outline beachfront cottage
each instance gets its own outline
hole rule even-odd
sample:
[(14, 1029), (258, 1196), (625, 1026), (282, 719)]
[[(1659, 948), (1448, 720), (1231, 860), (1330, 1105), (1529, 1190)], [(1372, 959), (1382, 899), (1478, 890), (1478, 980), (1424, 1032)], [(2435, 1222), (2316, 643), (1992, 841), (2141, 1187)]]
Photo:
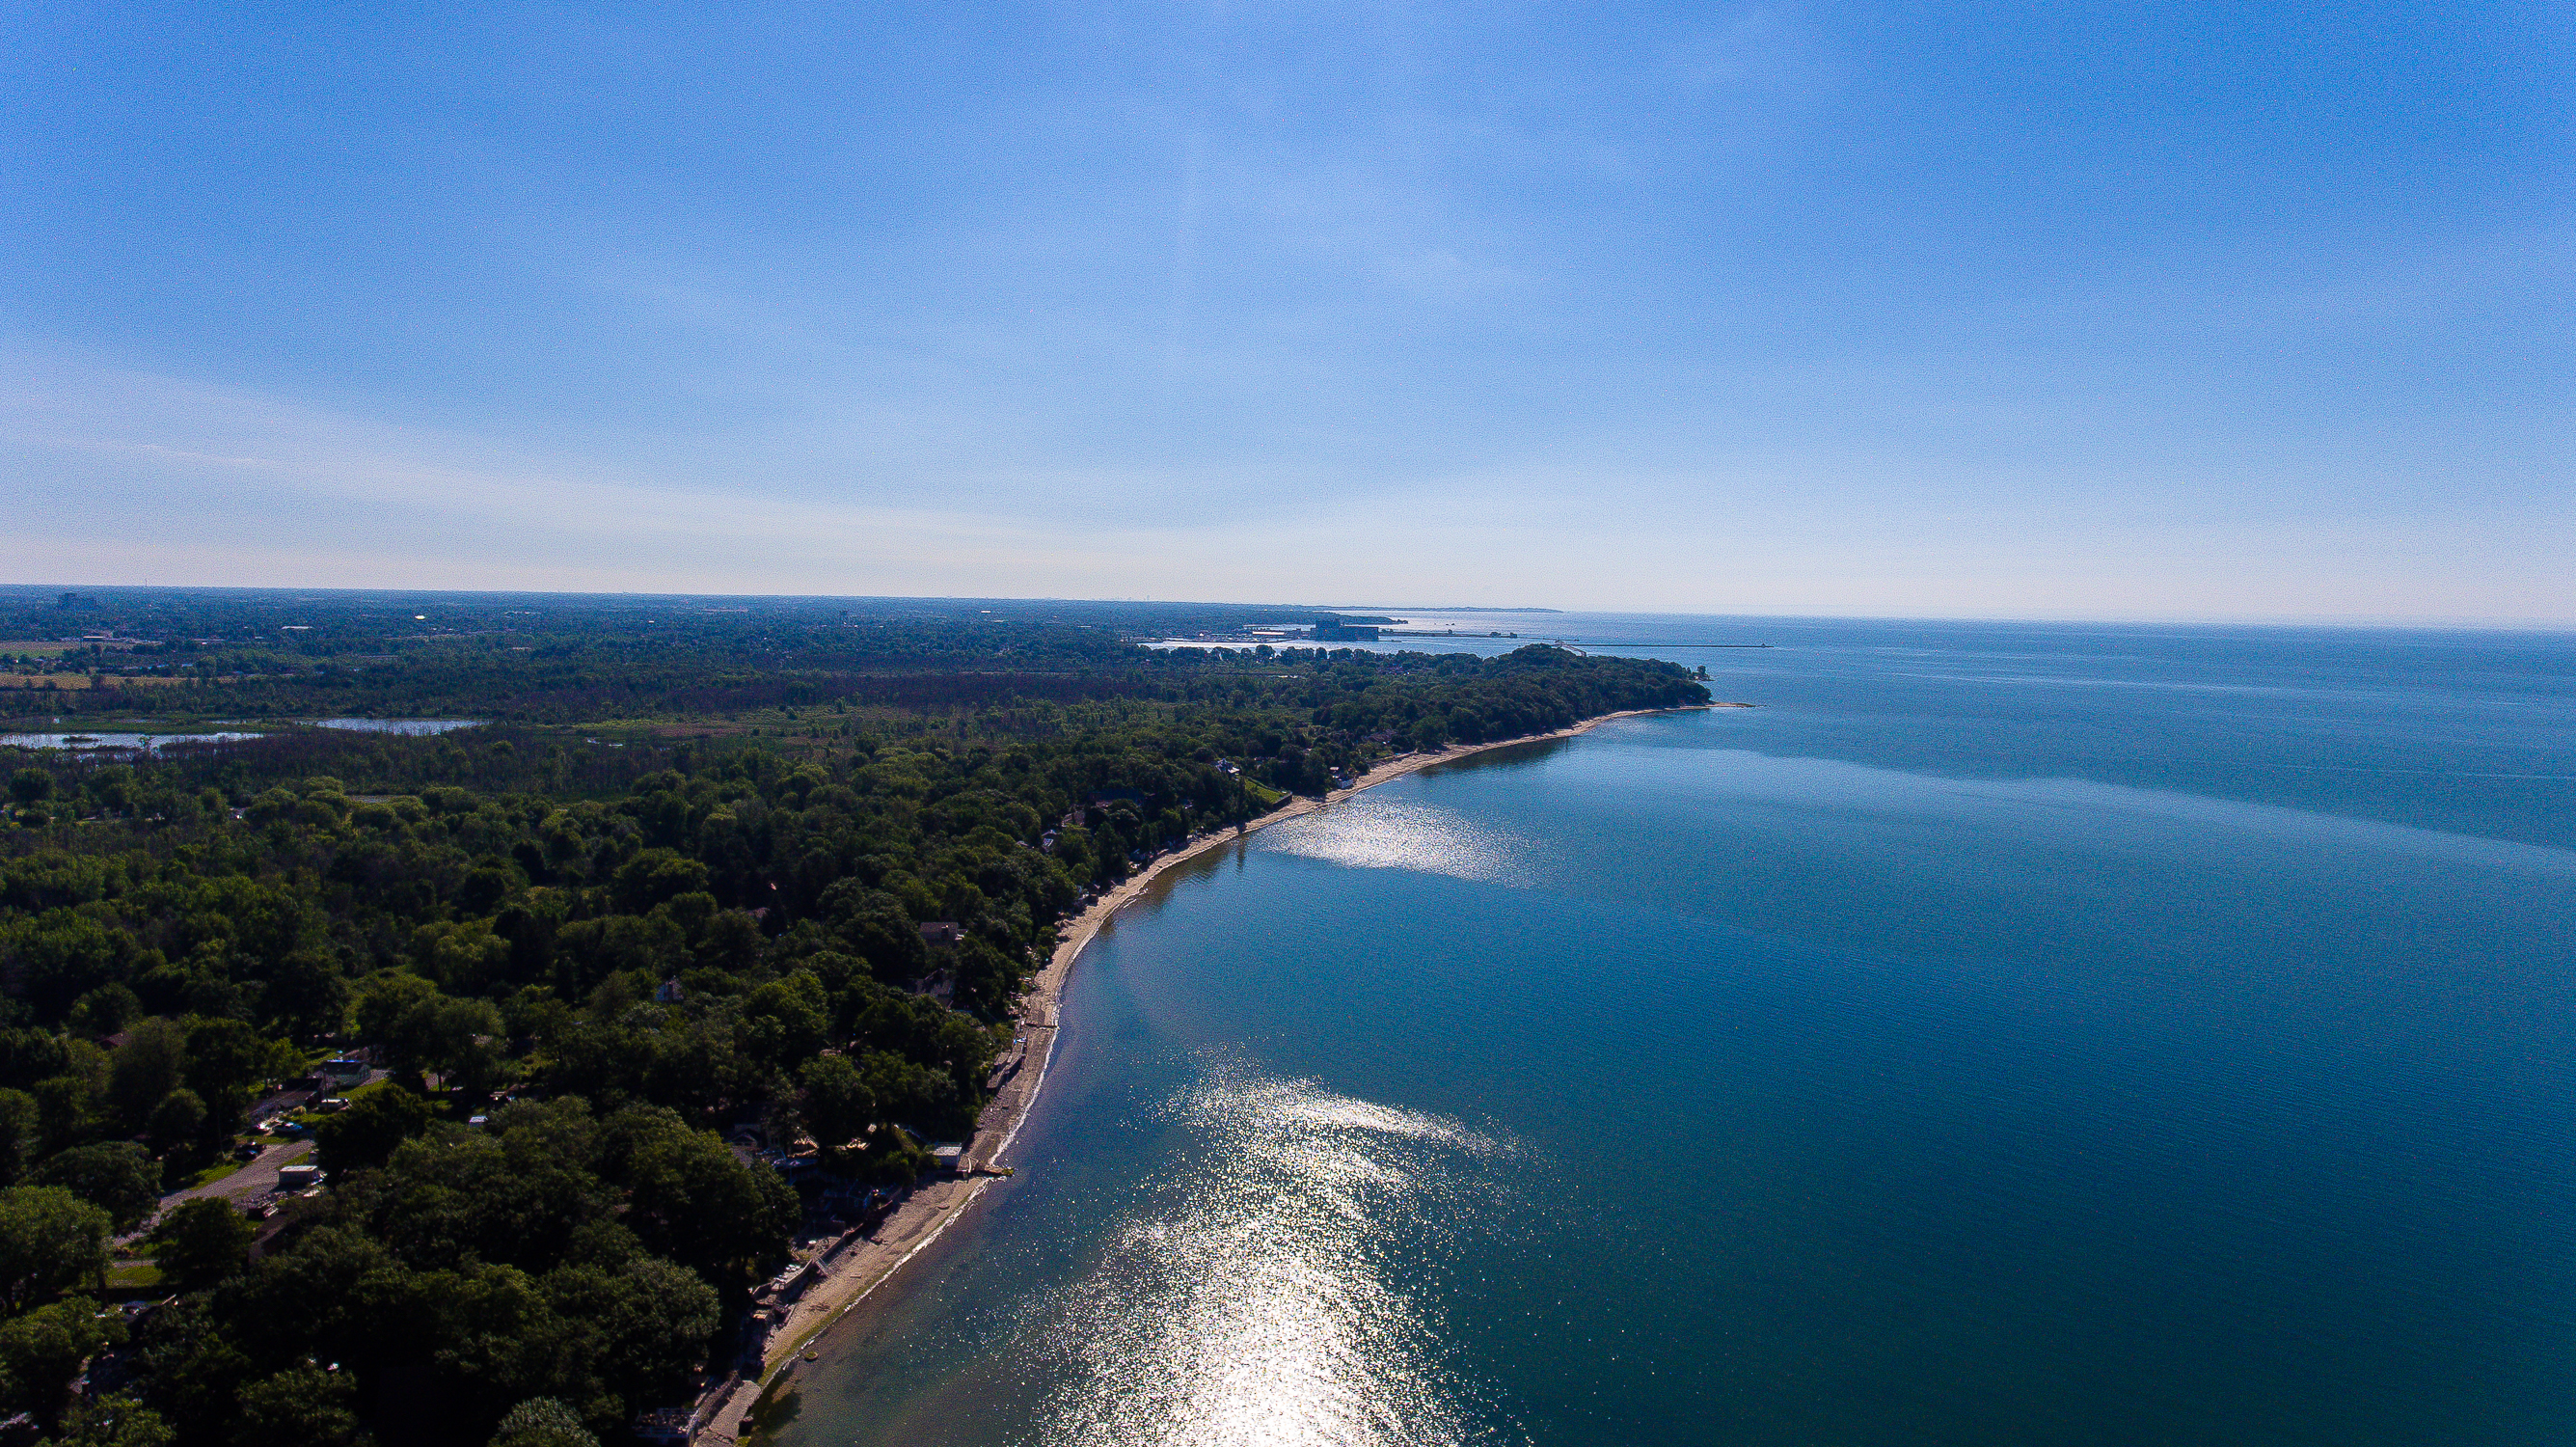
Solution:
[(820, 1274), (815, 1261), (806, 1260), (796, 1262), (771, 1280), (759, 1295), (764, 1304), (774, 1306), (795, 1302)]

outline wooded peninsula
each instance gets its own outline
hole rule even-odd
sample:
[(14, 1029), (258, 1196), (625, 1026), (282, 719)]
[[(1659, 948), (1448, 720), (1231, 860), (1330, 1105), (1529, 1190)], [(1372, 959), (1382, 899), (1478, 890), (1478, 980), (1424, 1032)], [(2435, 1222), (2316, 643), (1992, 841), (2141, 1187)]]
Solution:
[[(0, 600), (0, 768), (11, 791), (0, 846), (0, 1408), (0, 1441), (127, 1447), (347, 1447), (360, 1443), (571, 1447), (652, 1437), (655, 1409), (689, 1403), (741, 1356), (758, 1300), (801, 1236), (885, 1210), (976, 1122), (1013, 1035), (1012, 1003), (1080, 905), (1173, 849), (1409, 752), (1557, 730), (1609, 712), (1705, 704), (1708, 690), (1683, 667), (1533, 644), (1492, 658), (1299, 644), (1333, 616), (1308, 609), (963, 601), (10, 590)], [(1262, 638), (1235, 646), (1145, 646), (1175, 636)]]

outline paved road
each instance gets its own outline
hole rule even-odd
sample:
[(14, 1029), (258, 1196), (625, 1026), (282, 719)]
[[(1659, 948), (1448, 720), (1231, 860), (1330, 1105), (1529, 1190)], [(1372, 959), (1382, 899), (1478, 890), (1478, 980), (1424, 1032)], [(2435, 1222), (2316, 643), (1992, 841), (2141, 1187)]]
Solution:
[[(258, 1157), (229, 1175), (208, 1184), (168, 1194), (161, 1199), (154, 1218), (185, 1201), (203, 1197), (216, 1197), (241, 1205), (275, 1190), (279, 1168), (298, 1162), (315, 1148), (310, 1139), (269, 1144)], [(149, 1230), (150, 1220), (123, 1239), (129, 1240)]]
[[(256, 1121), (301, 1105), (311, 1096), (312, 1092), (300, 1088), (280, 1091), (262, 1099), (252, 1106), (247, 1118)], [(347, 1086), (338, 1093), (344, 1096), (354, 1090), (388, 1079), (389, 1072), (382, 1068), (371, 1069), (366, 1079)]]

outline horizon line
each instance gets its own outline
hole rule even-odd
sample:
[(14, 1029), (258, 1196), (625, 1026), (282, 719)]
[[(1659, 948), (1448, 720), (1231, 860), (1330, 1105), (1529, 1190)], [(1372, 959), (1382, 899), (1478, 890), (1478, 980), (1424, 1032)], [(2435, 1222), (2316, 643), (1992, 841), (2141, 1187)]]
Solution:
[(522, 588), (453, 588), (32, 582), (0, 582), (0, 595), (99, 592), (194, 595), (319, 595), (421, 598), (502, 598), (682, 601), (715, 599), (779, 603), (1054, 604), (1092, 606), (1139, 605), (1178, 608), (1253, 608), (1339, 612), (1367, 610), (1430, 613), (1545, 613), (1559, 616), (1660, 617), (1854, 623), (1938, 623), (2051, 626), (2319, 629), (2557, 634), (2576, 632), (2576, 618), (2549, 620), (2463, 616), (2324, 615), (2256, 616), (1824, 613), (1805, 611), (1706, 611), (1664, 608), (1557, 608), (1544, 606), (1341, 604), (1176, 598), (977, 594), (762, 593), (718, 591), (554, 590)]

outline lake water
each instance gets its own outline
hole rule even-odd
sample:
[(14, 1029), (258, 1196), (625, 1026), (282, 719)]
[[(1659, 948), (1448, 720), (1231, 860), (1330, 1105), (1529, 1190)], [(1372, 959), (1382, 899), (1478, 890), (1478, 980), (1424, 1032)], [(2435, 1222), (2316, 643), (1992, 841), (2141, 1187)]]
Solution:
[(1068, 992), (1066, 1037), (1007, 1180), (806, 1368), (783, 1443), (2413, 1443), (2565, 1443), (2576, 1433), (2576, 639), (2543, 636), (1544, 617), (1484, 625), (1708, 664), (1716, 695), (1761, 707), (1631, 721), (1413, 776), (1189, 866), (1085, 953)]
[(179, 744), (212, 743), (261, 738), (259, 732), (218, 731), (204, 733), (155, 735), (130, 733), (82, 734), (72, 733), (24, 733), (0, 734), (0, 746), (33, 750), (62, 749), (76, 752), (89, 751), (156, 753), (164, 746)]
[(470, 719), (402, 719), (332, 718), (315, 721), (317, 727), (339, 730), (386, 733), (413, 736), (429, 736), (479, 726), (486, 721)]

